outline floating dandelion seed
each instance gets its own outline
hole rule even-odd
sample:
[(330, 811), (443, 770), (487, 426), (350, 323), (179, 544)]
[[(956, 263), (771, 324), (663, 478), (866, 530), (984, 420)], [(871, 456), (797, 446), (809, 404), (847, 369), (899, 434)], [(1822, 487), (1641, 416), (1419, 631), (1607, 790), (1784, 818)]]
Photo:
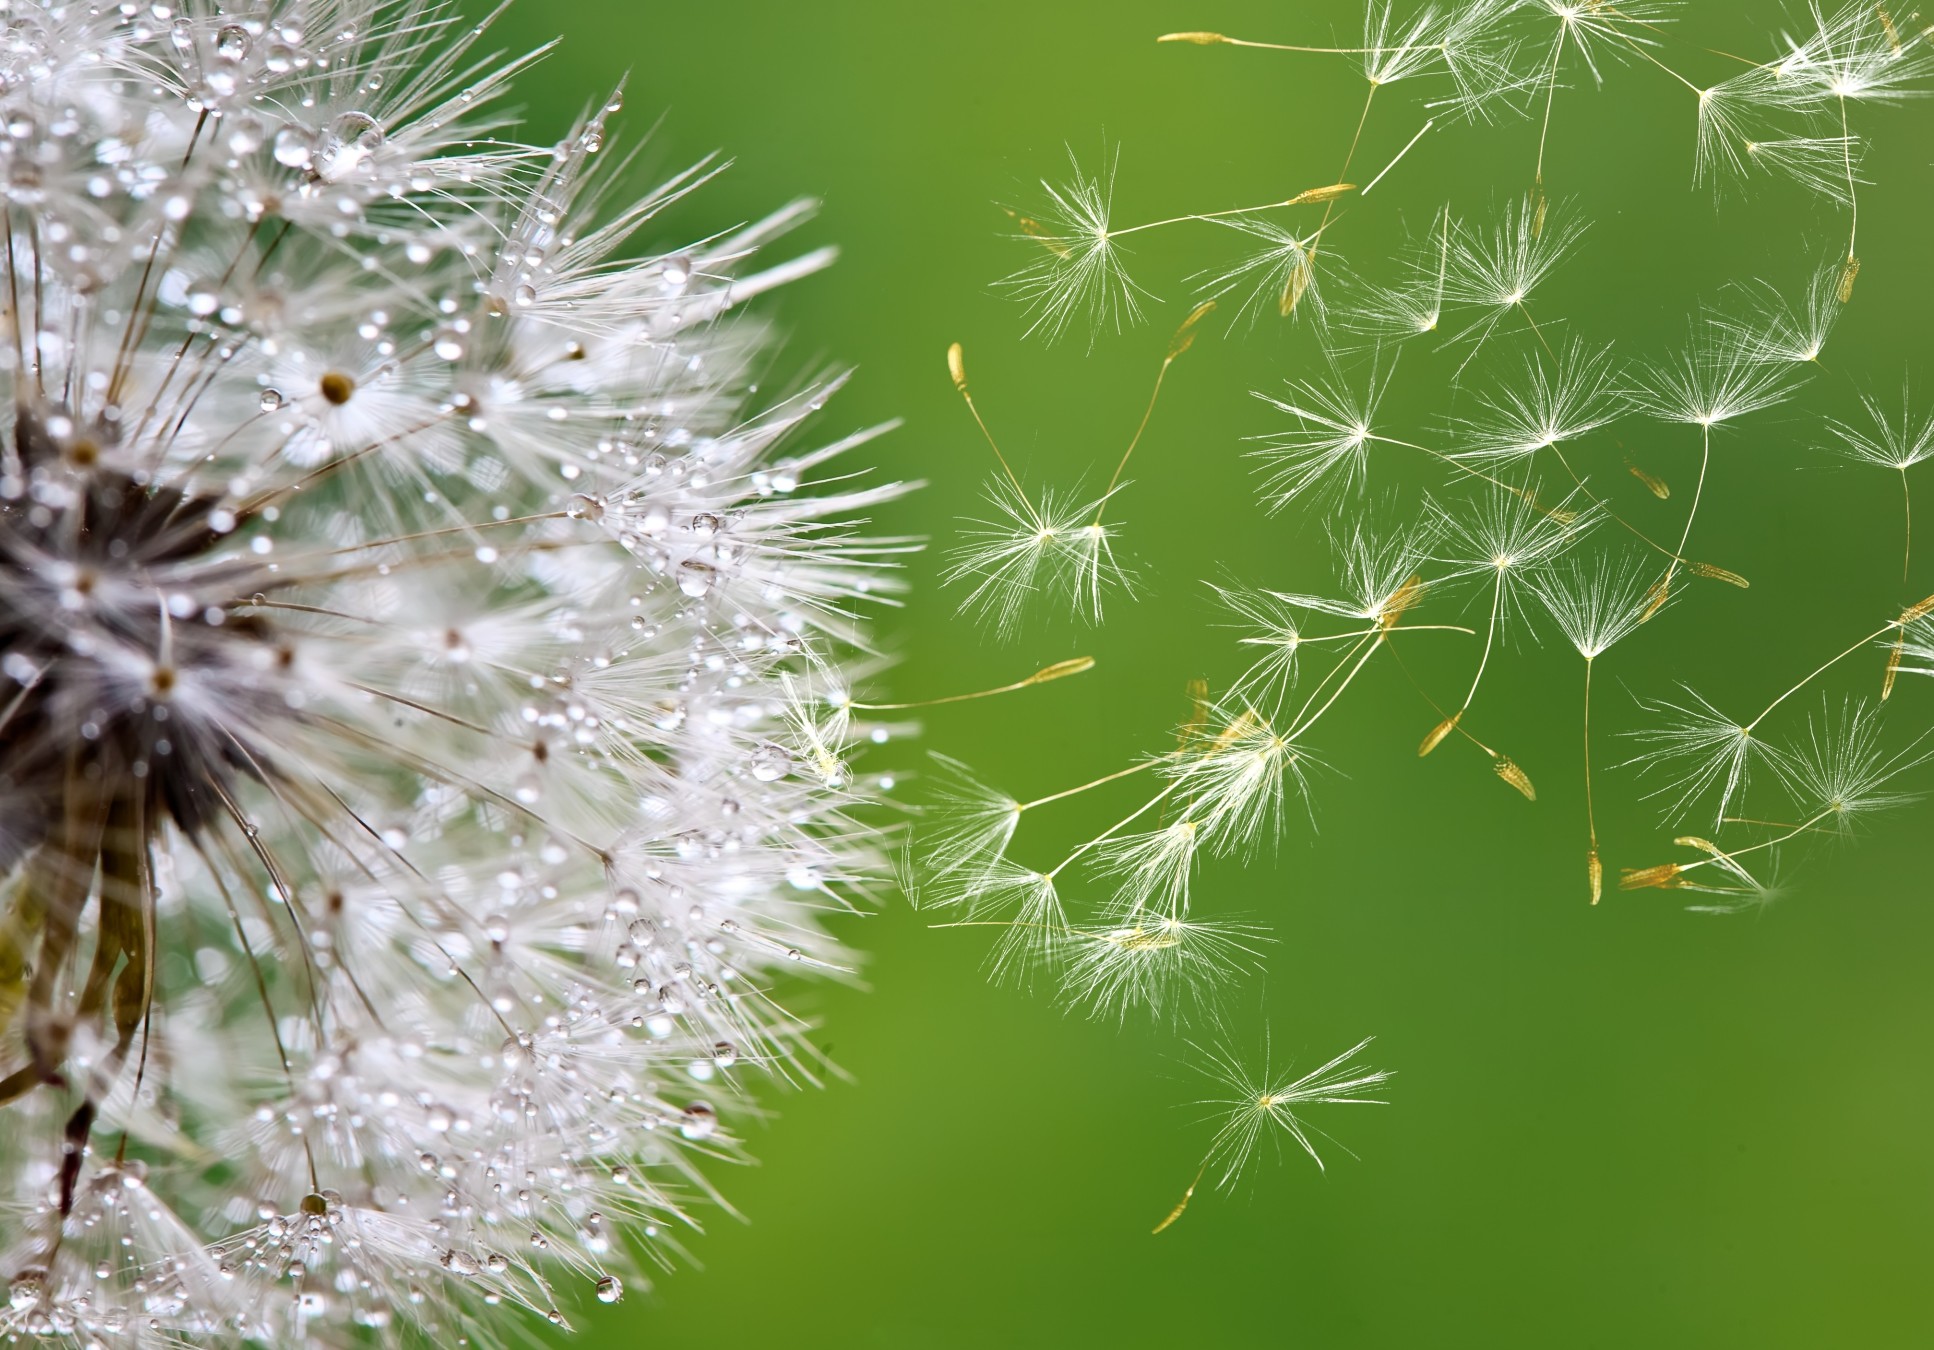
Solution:
[(1220, 1094), (1203, 1104), (1212, 1107), (1218, 1128), (1198, 1175), (1182, 1199), (1153, 1231), (1158, 1234), (1181, 1218), (1202, 1177), (1213, 1169), (1217, 1188), (1231, 1189), (1253, 1163), (1265, 1140), (1275, 1144), (1285, 1133), (1321, 1170), (1326, 1167), (1311, 1135), (1324, 1135), (1301, 1114), (1313, 1105), (1389, 1104), (1379, 1095), (1392, 1073), (1368, 1068), (1357, 1059), (1375, 1038), (1367, 1038), (1300, 1077), (1288, 1079), (1270, 1067), (1267, 1048), (1260, 1068), (1248, 1066), (1230, 1051), (1194, 1046), (1217, 1085)]
[(631, 244), (712, 171), (701, 166), (625, 205), (620, 160), (601, 155), (616, 94), (549, 146), (517, 143), (501, 99), (521, 62), (477, 58), (475, 25), (441, 3), (345, 0), (325, 6), (16, 6), (0, 68), (8, 182), (0, 495), (0, 1166), (9, 1196), (1, 1334), (75, 1344), (499, 1344), (517, 1307), (561, 1325), (560, 1303), (621, 1297), (633, 1247), (672, 1253), (660, 1230), (705, 1196), (704, 1158), (738, 1153), (726, 1102), (751, 1075), (811, 1076), (812, 1051), (769, 987), (790, 966), (840, 967), (822, 916), (882, 872), (876, 835), (849, 814), (876, 787), (846, 767), (851, 718), (816, 697), (865, 633), (863, 602), (892, 593), (891, 542), (866, 540), (854, 522), (898, 489), (812, 486), (862, 435), (807, 449), (798, 431), (838, 382), (764, 409), (749, 400), (760, 332), (726, 317), (743, 301), (830, 261), (822, 250), (758, 271), (751, 258), (806, 207), (670, 251)]
[(1586, 562), (1570, 556), (1531, 578), (1530, 584), (1565, 637), (1585, 661), (1582, 728), (1583, 765), (1588, 833), (1587, 871), (1591, 902), (1596, 905), (1602, 897), (1604, 871), (1597, 835), (1591, 749), (1592, 679), (1597, 659), (1643, 624), (1652, 600), (1653, 570), (1643, 556), (1630, 555)]
[(1910, 572), (1912, 552), (1912, 504), (1908, 470), (1934, 455), (1934, 413), (1917, 416), (1910, 410), (1908, 391), (1902, 390), (1902, 408), (1897, 417), (1869, 396), (1861, 399), (1869, 425), (1858, 426), (1830, 418), (1826, 426), (1839, 442), (1839, 450), (1850, 460), (1896, 471), (1900, 477), (1904, 516), (1902, 580), (1904, 584)]

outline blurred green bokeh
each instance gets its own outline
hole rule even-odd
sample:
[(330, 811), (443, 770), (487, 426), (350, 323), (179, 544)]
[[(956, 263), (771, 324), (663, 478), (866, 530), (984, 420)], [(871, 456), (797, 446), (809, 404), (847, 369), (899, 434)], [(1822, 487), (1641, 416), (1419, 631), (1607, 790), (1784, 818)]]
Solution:
[[(1501, 788), (1478, 756), (1414, 754), (1433, 717), (1394, 665), (1372, 668), (1325, 730), (1313, 829), (1295, 819), (1277, 852), (1203, 877), (1197, 906), (1267, 927), (1266, 973), (1239, 986), (1222, 1011), (1230, 1039), (1311, 1064), (1373, 1032), (1375, 1063), (1398, 1070), (1388, 1107), (1318, 1108), (1330, 1169), (1271, 1157), (1235, 1195), (1201, 1194), (1182, 1223), (1149, 1236), (1194, 1171), (1208, 1137), (1190, 1039), (1213, 1026), (1094, 1022), (983, 977), (984, 933), (939, 930), (901, 901), (847, 929), (869, 957), (866, 988), (799, 991), (852, 1083), (767, 1097), (777, 1116), (749, 1140), (760, 1166), (720, 1180), (747, 1222), (713, 1211), (688, 1263), (614, 1309), (592, 1308), (575, 1343), (918, 1347), (1116, 1345), (1824, 1347), (1934, 1345), (1934, 1193), (1928, 811), (1898, 812), (1858, 846), (1794, 855), (1792, 897), (1756, 916), (1700, 917), (1657, 890), (1585, 902), (1575, 655), (1521, 641), (1482, 692), (1473, 720), (1537, 778), (1536, 804)], [(1026, 260), (994, 202), (1029, 205), (1072, 143), (1089, 163), (1119, 145), (1121, 221), (1266, 201), (1333, 179), (1365, 87), (1342, 59), (1154, 43), (1175, 28), (1347, 46), (1359, 31), (1357, 0), (749, 4), (523, 3), (497, 25), (506, 46), (564, 42), (520, 87), (539, 137), (626, 74), (633, 135), (666, 113), (645, 158), (666, 168), (719, 147), (738, 160), (666, 228), (721, 229), (804, 193), (826, 204), (797, 242), (840, 244), (841, 264), (776, 298), (787, 334), (774, 379), (837, 361), (859, 372), (827, 413), (828, 430), (905, 418), (875, 449), (883, 471), (928, 483), (878, 523), (935, 541), (908, 569), (912, 603), (883, 623), (902, 699), (994, 684), (1079, 652), (1097, 671), (1020, 697), (934, 711), (923, 736), (1024, 798), (1084, 780), (1165, 745), (1195, 675), (1225, 681), (1237, 664), (1201, 583), (1220, 575), (1305, 592), (1329, 584), (1322, 511), (1264, 515), (1243, 441), (1279, 417), (1247, 393), (1320, 370), (1309, 336), (1275, 320), (1207, 336), (1176, 369), (1117, 511), (1141, 583), (1098, 630), (1046, 619), (1004, 644), (957, 617), (942, 561), (991, 466), (944, 373), (946, 344), (965, 343), (982, 409), (1035, 482), (1102, 482), (1133, 426), (1195, 266), (1227, 256), (1228, 240), (1206, 225), (1149, 234), (1133, 262), (1160, 301), (1148, 327), (1045, 348), (990, 283)], [(1600, 665), (1601, 827), (1611, 868), (1678, 856), (1617, 760), (1639, 696), (1686, 678), (1725, 707), (1751, 709), (1900, 607), (1898, 486), (1884, 472), (1835, 463), (1818, 423), (1927, 370), (1931, 108), (1868, 109), (1859, 284), (1824, 364), (1802, 397), (1719, 438), (1698, 554), (1751, 576), (1748, 592), (1707, 584)], [(1693, 99), (1659, 72), (1629, 61), (1559, 92), (1546, 179), (1554, 202), (1592, 221), (1586, 244), (1540, 296), (1540, 311), (1632, 358), (1661, 351), (1728, 282), (1761, 276), (1792, 294), (1846, 239), (1841, 215), (1782, 186), (1719, 206), (1691, 185)], [(1444, 200), (1481, 217), (1529, 184), (1537, 121), (1434, 130), (1335, 234), (1335, 250), (1366, 273)], [(1622, 455), (1689, 487), (1697, 435), (1628, 420), (1583, 452), (1623, 508), (1666, 531), (1685, 503), (1654, 504), (1623, 471)], [(1708, 79), (1734, 69), (1704, 47), (1769, 55), (1781, 13), (1761, 0), (1700, 0), (1671, 50)], [(1444, 357), (1406, 353), (1387, 410), (1414, 432), (1443, 416)], [(1362, 163), (1381, 166), (1422, 120), (1401, 86), (1367, 123)], [(1034, 861), (1120, 815), (1126, 797), (1072, 808), (1064, 835), (1021, 848)], [(1934, 688), (1911, 680), (1889, 706), (1896, 737), (1928, 723)], [(1469, 652), (1418, 657), (1418, 672), (1450, 690)], [(1421, 461), (1377, 460), (1378, 484), (1436, 482)], [(1876, 692), (1877, 658), (1828, 683), (1834, 694)]]

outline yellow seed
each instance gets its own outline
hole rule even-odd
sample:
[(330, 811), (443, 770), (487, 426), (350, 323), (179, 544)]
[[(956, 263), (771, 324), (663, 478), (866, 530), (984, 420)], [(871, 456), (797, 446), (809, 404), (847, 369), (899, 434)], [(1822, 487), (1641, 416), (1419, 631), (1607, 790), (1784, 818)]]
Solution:
[(1024, 216), (1010, 209), (1003, 208), (1023, 234), (1041, 244), (1059, 257), (1066, 259), (1072, 256), (1072, 249), (1055, 236), (1053, 232), (1031, 217)]
[(949, 371), (958, 391), (964, 394), (967, 392), (967, 384), (962, 344), (955, 342), (948, 347), (947, 358)]
[(1394, 626), (1401, 615), (1422, 601), (1427, 585), (1420, 576), (1413, 573), (1384, 604), (1380, 618), (1381, 629), (1386, 633)]
[(1891, 646), (1886, 666), (1880, 698), (1883, 702), (1888, 699), (1893, 691), (1903, 654), (1904, 633)]
[(1506, 756), (1500, 755), (1494, 761), (1493, 769), (1503, 781), (1521, 793), (1527, 800), (1536, 801), (1535, 788), (1528, 776), (1517, 764)]
[(1213, 32), (1190, 31), (1172, 33), (1159, 36), (1156, 40), (1160, 42), (1181, 42), (1199, 45), (1211, 45), (1230, 41), (1225, 35)]
[(1458, 726), (1462, 715), (1462, 711), (1442, 720), (1426, 735), (1419, 747), (1418, 754), (1420, 758), (1428, 755)]
[(1196, 336), (1195, 328), (1200, 321), (1216, 308), (1216, 300), (1207, 300), (1196, 306), (1177, 329), (1171, 339), (1165, 360), (1172, 362), (1187, 351), (1192, 346)]
[(1670, 490), (1667, 484), (1661, 479), (1643, 469), (1628, 459), (1626, 465), (1628, 471), (1642, 483), (1657, 499), (1664, 500), (1669, 498)]
[(1934, 594), (1908, 607), (1903, 611), (1900, 622), (1904, 624), (1910, 623), (1929, 614), (1934, 611)]
[(1539, 190), (1532, 227), (1533, 238), (1541, 238), (1546, 218), (1548, 206), (1548, 199)]
[(1893, 54), (1897, 56), (1903, 51), (1903, 44), (1892, 17), (1884, 6), (1876, 6), (1876, 12)]
[(1603, 878), (1603, 866), (1598, 850), (1594, 846), (1588, 852), (1588, 873), (1591, 895), (1591, 904), (1597, 905), (1602, 898)]
[(1858, 258), (1850, 256), (1843, 270), (1837, 293), (1838, 300), (1843, 304), (1849, 302), (1861, 265)]
[(1679, 865), (1674, 862), (1644, 869), (1623, 869), (1620, 881), (1621, 889), (1630, 890), (1647, 888), (1674, 889), (1684, 885)]
[(1649, 601), (1640, 619), (1641, 623), (1648, 621), (1664, 607), (1670, 596), (1670, 573), (1652, 587), (1649, 592)]
[(1687, 562), (1687, 569), (1695, 576), (1722, 581), (1743, 589), (1750, 588), (1750, 583), (1739, 574), (1713, 564), (1698, 562)]
[(1338, 198), (1355, 189), (1355, 184), (1339, 182), (1305, 190), (1283, 203), (1288, 206), (1326, 202)]
[(1291, 315), (1309, 286), (1312, 273), (1310, 260), (1306, 255), (1299, 258), (1292, 268), (1279, 303), (1279, 313), (1284, 317)]
[(1689, 835), (1677, 836), (1673, 841), (1675, 845), (1697, 849), (1715, 857), (1722, 856), (1723, 851), (1713, 842), (1702, 837)]
[(1023, 683), (1030, 685), (1038, 684), (1086, 672), (1094, 667), (1095, 659), (1089, 656), (1081, 656), (1052, 664), (1029, 676)]

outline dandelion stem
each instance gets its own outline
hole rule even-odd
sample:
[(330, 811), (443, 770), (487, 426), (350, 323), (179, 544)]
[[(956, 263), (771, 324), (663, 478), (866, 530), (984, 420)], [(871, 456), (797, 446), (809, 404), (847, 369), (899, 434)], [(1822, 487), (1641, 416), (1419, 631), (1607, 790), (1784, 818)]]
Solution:
[(1371, 180), (1360, 192), (1358, 196), (1366, 196), (1376, 186), (1434, 125), (1435, 118), (1427, 120), (1398, 153)]
[[(1341, 695), (1371, 657), (1382, 645), (1382, 630), (1374, 636), (1364, 638), (1362, 654), (1356, 657), (1354, 665), (1322, 704), (1306, 716), (1299, 712), (1297, 723), (1282, 739), (1293, 742), (1319, 720)], [(1324, 684), (1337, 673), (1334, 669), (1325, 679)], [(1305, 711), (1311, 705), (1306, 700)], [(1321, 684), (1316, 692), (1321, 692)]]
[(956, 387), (994, 454), (1003, 472), (1014, 489), (1018, 499), (1037, 527), (1042, 527), (1044, 523), (991, 433), (977, 407), (967, 385), (962, 344), (957, 342), (950, 345), (948, 352), (949, 370)]
[(1083, 855), (1106, 841), (1165, 800), (1174, 791), (1175, 783), (1165, 786), (1140, 807), (1099, 834), (1079, 845), (1052, 869), (1042, 875), (1051, 881)]
[(1241, 39), (1214, 32), (1176, 32), (1158, 36), (1157, 43), (1187, 43), (1195, 45), (1227, 45), (1244, 48), (1311, 54), (1356, 55), (1376, 55), (1394, 52), (1410, 52), (1432, 45), (1441, 51), (1442, 44), (1426, 44), (1392, 47), (1327, 47), (1284, 44)]
[(1073, 787), (1018, 804), (1015, 810), (1023, 811), (1078, 795), (1092, 789), (1138, 773), (1177, 757), (1174, 752), (1157, 758), (1147, 759), (1125, 768)]
[(1668, 588), (1684, 555), (1689, 537), (1699, 510), (1710, 461), (1710, 422), (1702, 423), (1702, 457), (1694, 494), (1686, 519), (1678, 547), (1674, 552), (1662, 585)]
[(1553, 46), (1549, 66), (1547, 100), (1543, 116), (1534, 179), (1535, 183), (1541, 186), (1543, 181), (1542, 170), (1553, 104), (1555, 99), (1556, 75), (1564, 44), (1569, 32), (1569, 21), (1561, 24)]
[(1477, 669), (1464, 701), (1456, 715), (1459, 719), (1470, 707), (1488, 665), (1488, 660), (1493, 648), (1501, 603), (1505, 569), (1501, 566), (1494, 569), (1495, 575), (1493, 600), (1486, 632), (1486, 639)]
[(1215, 308), (1216, 302), (1212, 300), (1197, 305), (1184, 320), (1172, 338), (1158, 373), (1140, 421), (1101, 498), (1097, 503), (1097, 511), (1090, 528), (1099, 526), (1107, 503), (1114, 492), (1149, 423), (1163, 387), (1166, 375), (1172, 364), (1193, 345), (1195, 325)]
[(1589, 848), (1588, 855), (1588, 876), (1591, 892), (1591, 903), (1597, 905), (1602, 897), (1602, 871), (1596, 831), (1591, 760), (1591, 701), (1592, 679), (1595, 657), (1588, 655), (1585, 659), (1585, 670), (1583, 704), (1583, 753), (1585, 796), (1587, 811)]
[(1908, 582), (1911, 557), (1912, 516), (1911, 507), (1911, 491), (1905, 465), (1899, 469), (1903, 492), (1904, 520), (1904, 538), (1902, 580), (1903, 586)]
[(1085, 672), (1093, 668), (1094, 658), (1083, 656), (1055, 663), (1019, 680), (987, 689), (917, 701), (890, 703), (847, 702), (844, 706), (851, 709), (870, 711), (901, 711), (970, 701), (1016, 691)]
[(1744, 726), (1743, 731), (1749, 734), (1777, 707), (1841, 661), (1900, 626), (1899, 620), (1889, 622), (1874, 632), (1867, 635), (1829, 659), (1767, 705), (1758, 716)]

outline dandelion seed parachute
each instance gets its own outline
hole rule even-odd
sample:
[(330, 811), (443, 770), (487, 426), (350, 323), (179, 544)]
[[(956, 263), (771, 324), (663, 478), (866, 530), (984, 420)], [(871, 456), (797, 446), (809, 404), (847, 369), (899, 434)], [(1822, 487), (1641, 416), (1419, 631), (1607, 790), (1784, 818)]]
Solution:
[(795, 696), (865, 639), (861, 601), (891, 593), (891, 543), (863, 538), (855, 522), (894, 487), (807, 490), (829, 460), (865, 438), (791, 449), (836, 380), (758, 409), (746, 379), (763, 333), (727, 310), (829, 260), (820, 252), (755, 271), (748, 260), (804, 207), (680, 249), (627, 254), (629, 243), (710, 172), (702, 166), (625, 205), (605, 139), (616, 96), (551, 146), (519, 144), (497, 101), (520, 64), (476, 55), (478, 32), (435, 0), (196, 1), (183, 7), (15, 5), (0, 63), (5, 203), (0, 494), (0, 1224), (0, 1335), (83, 1345), (501, 1341), (517, 1306), (557, 1322), (585, 1294), (618, 1300), (636, 1247), (667, 1260), (710, 1156), (736, 1152), (730, 1125), (748, 1073), (811, 1076), (803, 1025), (771, 1000), (779, 972), (843, 961), (819, 918), (880, 870), (836, 724), (798, 717)]

